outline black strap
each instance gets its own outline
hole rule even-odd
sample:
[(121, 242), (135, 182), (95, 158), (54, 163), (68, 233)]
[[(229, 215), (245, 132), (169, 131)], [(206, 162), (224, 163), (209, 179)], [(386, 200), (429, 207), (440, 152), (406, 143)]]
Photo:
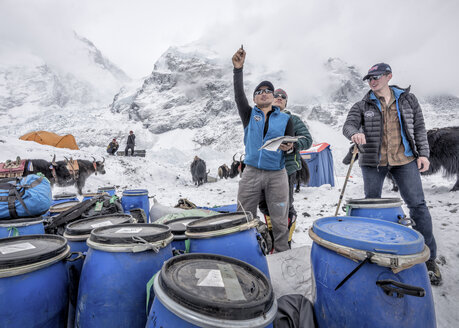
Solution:
[(53, 229), (66, 224), (66, 223), (71, 222), (79, 217), (89, 208), (99, 201), (102, 196), (98, 196), (82, 202), (63, 212), (58, 215), (51, 217), (47, 223), (46, 229)]
[(366, 263), (370, 261), (372, 256), (373, 256), (373, 253), (369, 252), (366, 253), (366, 258), (350, 273), (336, 286), (335, 291), (336, 291), (348, 280)]

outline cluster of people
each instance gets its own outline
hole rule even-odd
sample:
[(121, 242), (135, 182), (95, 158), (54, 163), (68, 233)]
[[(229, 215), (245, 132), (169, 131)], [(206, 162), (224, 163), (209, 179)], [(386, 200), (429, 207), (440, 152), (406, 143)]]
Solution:
[[(132, 129), (129, 133), (125, 150), (125, 156), (128, 156), (129, 152), (129, 148), (131, 151), (131, 156), (135, 155), (134, 154), (135, 140), (135, 135)], [(114, 156), (119, 148), (119, 144), (116, 139), (114, 137), (107, 147), (107, 153)]]
[[(351, 109), (343, 126), (343, 135), (363, 149), (359, 157), (364, 183), (365, 198), (381, 198), (384, 179), (388, 172), (392, 174), (399, 188), (401, 196), (405, 202), (416, 224), (414, 228), (422, 234), (430, 251), (430, 258), (426, 264), (432, 284), (437, 285), (441, 283), (442, 277), (436, 261), (436, 245), (432, 230), (432, 220), (424, 198), (420, 173), (429, 169), (429, 146), (422, 111), (416, 97), (407, 89), (389, 85), (392, 75), (392, 69), (388, 64), (380, 63), (371, 67), (363, 80), (368, 82), (370, 89), (361, 101), (357, 102)], [(250, 106), (245, 94), (243, 84), (243, 68), (246, 56), (246, 51), (241, 46), (232, 57), (235, 100), (244, 129), (245, 161), (246, 167), (240, 180), (237, 199), (239, 211), (248, 211), (256, 218), (258, 208), (269, 220), (268, 225), (272, 226), (274, 252), (280, 252), (290, 249), (291, 231), (297, 217), (293, 204), (293, 175), (301, 167), (300, 150), (309, 148), (312, 142), (311, 135), (302, 120), (286, 110), (287, 94), (283, 89), (275, 89), (271, 82), (265, 80), (256, 86), (253, 95), (254, 107)], [(296, 143), (282, 143), (277, 151), (269, 151), (260, 147), (268, 140), (283, 136), (303, 136)]]

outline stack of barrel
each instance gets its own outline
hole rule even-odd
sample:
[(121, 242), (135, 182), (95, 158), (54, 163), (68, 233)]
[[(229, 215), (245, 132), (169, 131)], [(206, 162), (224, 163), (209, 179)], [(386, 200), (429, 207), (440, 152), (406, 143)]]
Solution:
[[(146, 327), (271, 327), (277, 311), (277, 303), (271, 286), (266, 258), (266, 247), (256, 229), (258, 220), (244, 213), (234, 213), (217, 215), (210, 218), (190, 217), (174, 220), (164, 224), (148, 223), (149, 204), (148, 190), (124, 190), (121, 202), (125, 213), (90, 217), (67, 224), (63, 236), (44, 234), (43, 228), (30, 234), (21, 231), (19, 236), (0, 239), (0, 326), (11, 327)], [(55, 196), (48, 215), (56, 215), (79, 201), (76, 195), (62, 194)], [(97, 191), (108, 193), (113, 191), (106, 189)], [(90, 199), (98, 194), (84, 195)], [(133, 216), (143, 218), (140, 223)]]
[(314, 241), (311, 252), (311, 263), (313, 270), (314, 310), (319, 327), (435, 327), (436, 323), (434, 306), (430, 282), (424, 262), (429, 258), (430, 253), (421, 234), (410, 227), (414, 222), (404, 216), (401, 200), (397, 198), (385, 198), (381, 199), (350, 199), (346, 205), (346, 216), (320, 218), (314, 222), (309, 234)]

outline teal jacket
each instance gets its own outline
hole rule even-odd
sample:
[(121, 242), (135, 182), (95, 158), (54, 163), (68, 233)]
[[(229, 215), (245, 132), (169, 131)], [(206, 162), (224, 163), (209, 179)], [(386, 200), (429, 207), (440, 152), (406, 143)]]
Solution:
[(292, 115), (289, 111), (285, 110), (282, 112), (290, 115), (294, 124), (295, 136), (303, 136), (306, 138), (300, 138), (294, 145), (294, 149), (292, 153), (286, 154), (285, 159), (285, 167), (289, 176), (302, 168), (301, 156), (299, 152), (302, 150), (305, 150), (311, 147), (312, 143), (312, 138), (308, 129), (299, 116)]

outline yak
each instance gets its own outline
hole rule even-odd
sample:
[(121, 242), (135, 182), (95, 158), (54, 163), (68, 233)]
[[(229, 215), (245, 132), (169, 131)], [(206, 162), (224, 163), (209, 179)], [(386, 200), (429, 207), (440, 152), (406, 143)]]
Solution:
[(429, 159), (430, 163), (429, 169), (421, 174), (425, 175), (430, 175), (436, 173), (443, 168), (444, 174), (447, 177), (451, 177), (456, 176), (456, 182), (450, 191), (455, 191), (459, 190), (459, 126), (455, 126), (451, 127), (447, 127), (434, 129), (427, 131), (427, 135), (430, 151)]
[(243, 160), (244, 154), (240, 156), (240, 157), (239, 161), (236, 161), (235, 158), (236, 154), (234, 154), (233, 157), (233, 162), (232, 162), (230, 170), (229, 175), (230, 178), (234, 178), (238, 175), (242, 174), (243, 171), (246, 165), (244, 164)]
[(310, 176), (310, 174), (308, 166), (305, 160), (303, 159), (301, 159), (302, 163), (302, 168), (295, 173), (295, 181), (296, 185), (295, 192), (298, 193), (300, 192), (300, 185), (302, 182), (305, 186), (309, 182)]
[(202, 185), (202, 184), (207, 182), (207, 176), (208, 172), (206, 172), (206, 165), (205, 161), (201, 159), (197, 156), (195, 156), (190, 168), (193, 182), (198, 186)]
[(218, 175), (220, 179), (224, 179), (223, 178), (227, 179), (229, 176), (230, 170), (229, 168), (225, 163), (218, 168)]
[(55, 161), (56, 155), (51, 162), (41, 159), (30, 159), (26, 160), (24, 169), (23, 176), (28, 176), (26, 175), (33, 174), (42, 173), (50, 182), (51, 186), (58, 185), (65, 185), (69, 182), (72, 177), (70, 173), (65, 164), (61, 163)]
[(61, 186), (67, 186), (76, 184), (77, 190), (79, 195), (83, 195), (83, 188), (88, 177), (93, 174), (97, 175), (98, 173), (102, 174), (106, 173), (104, 165), (105, 159), (104, 157), (102, 161), (97, 161), (93, 156), (93, 161), (85, 160), (76, 160), (77, 164), (77, 167), (73, 167), (75, 166), (73, 159), (69, 160), (66, 157), (64, 161), (58, 161), (57, 164), (60, 165), (65, 165), (68, 169), (70, 175), (70, 179), (64, 184)]

